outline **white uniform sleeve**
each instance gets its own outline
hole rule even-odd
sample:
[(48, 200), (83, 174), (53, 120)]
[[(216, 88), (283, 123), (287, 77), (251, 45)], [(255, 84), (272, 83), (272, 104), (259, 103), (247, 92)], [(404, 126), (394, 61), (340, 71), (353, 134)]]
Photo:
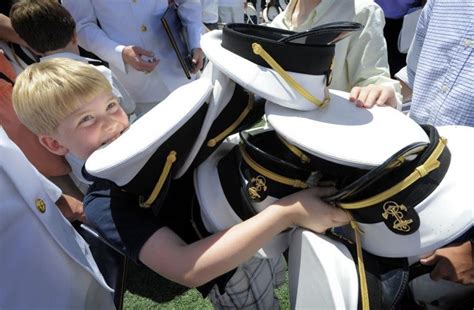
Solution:
[(191, 50), (200, 47), (200, 39), (202, 31), (202, 11), (201, 4), (200, 0), (177, 0), (176, 2), (178, 5), (178, 14), (185, 28), (187, 33), (189, 46)]
[(126, 67), (122, 57), (122, 51), (125, 46), (120, 44), (109, 38), (106, 34), (98, 25), (94, 8), (90, 0), (62, 0), (62, 3), (68, 10), (74, 18), (76, 22), (76, 30), (78, 34), (80, 45), (87, 50), (91, 51), (101, 58), (113, 65), (115, 67), (126, 73)]

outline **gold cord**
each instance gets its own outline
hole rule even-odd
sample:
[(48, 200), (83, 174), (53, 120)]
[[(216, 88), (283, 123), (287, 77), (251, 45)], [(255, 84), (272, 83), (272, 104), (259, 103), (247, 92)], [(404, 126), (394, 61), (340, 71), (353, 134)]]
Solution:
[(328, 96), (322, 101), (317, 98), (310, 93), (304, 88), (283, 69), (264, 49), (260, 44), (255, 42), (251, 44), (254, 54), (258, 55), (266, 61), (270, 66), (274, 70), (287, 82), (290, 87), (291, 87), (307, 100), (312, 103), (319, 107), (324, 107), (328, 103), (330, 99)]
[(397, 194), (410, 186), (421, 178), (422, 178), (440, 166), (438, 159), (447, 144), (447, 140), (444, 138), (440, 138), (438, 144), (433, 152), (425, 162), (421, 165), (415, 168), (413, 172), (408, 176), (404, 179), (390, 188), (376, 195), (360, 201), (348, 203), (338, 203), (338, 206), (345, 209), (359, 209), (369, 207), (381, 202)]
[(255, 98), (253, 94), (249, 94), (248, 103), (247, 105), (238, 118), (226, 129), (218, 135), (212, 139), (208, 140), (207, 145), (209, 147), (213, 147), (220, 141), (224, 139), (234, 131), (243, 121), (254, 107)]
[(250, 157), (245, 151), (243, 145), (241, 145), (240, 148), (243, 160), (253, 169), (257, 172), (265, 177), (270, 179), (276, 182), (287, 185), (297, 188), (305, 189), (309, 186), (305, 182), (297, 179), (293, 179), (282, 176), (271, 171), (261, 166), (252, 159)]
[(153, 190), (148, 199), (144, 202), (140, 201), (139, 205), (143, 208), (150, 208), (151, 204), (155, 201), (159, 194), (165, 182), (173, 164), (176, 160), (176, 151), (171, 151), (167, 157), (166, 162), (164, 166), (161, 174)]

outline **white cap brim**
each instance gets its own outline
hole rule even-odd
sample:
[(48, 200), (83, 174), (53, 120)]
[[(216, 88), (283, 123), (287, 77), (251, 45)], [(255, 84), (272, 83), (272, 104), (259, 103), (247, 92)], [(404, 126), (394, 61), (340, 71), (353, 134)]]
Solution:
[(414, 121), (395, 109), (388, 107), (374, 107), (370, 109), (360, 108), (348, 100), (349, 94), (341, 91), (330, 90), (330, 101), (324, 108), (306, 112), (289, 109), (267, 101), (265, 111), (268, 121), (275, 131), (289, 142), (309, 153), (326, 160), (343, 165), (364, 169), (371, 169), (380, 165), (398, 151), (412, 143), (421, 142), (429, 143), (429, 138), (422, 128)]
[(136, 121), (119, 137), (111, 143), (95, 151), (87, 160), (85, 165), (87, 172), (96, 177), (110, 180), (122, 187), (133, 179), (159, 147), (163, 143), (194, 115), (208, 99), (213, 87), (208, 80), (202, 79), (191, 82), (175, 90), (164, 100)]
[[(202, 36), (201, 41), (201, 46), (204, 52), (211, 62), (216, 65), (219, 69), (237, 83), (246, 89), (266, 99), (286, 107), (299, 110), (311, 110), (318, 109), (316, 105), (310, 102), (302, 96), (293, 88), (277, 73), (273, 70), (256, 64), (226, 49), (221, 46), (222, 34), (222, 30), (214, 30)], [(325, 99), (326, 79), (325, 75), (312, 75), (290, 72), (286, 72), (315, 97), (321, 101)]]

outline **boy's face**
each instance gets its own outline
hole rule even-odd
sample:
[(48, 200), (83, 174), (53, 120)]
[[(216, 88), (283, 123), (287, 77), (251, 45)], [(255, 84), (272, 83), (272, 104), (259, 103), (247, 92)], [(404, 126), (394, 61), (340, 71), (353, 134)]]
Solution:
[(129, 124), (127, 115), (120, 106), (117, 98), (109, 91), (103, 91), (90, 101), (86, 103), (72, 113), (62, 121), (60, 123), (54, 134), (47, 136), (40, 136), (41, 143), (54, 153), (60, 155), (64, 155), (70, 152), (79, 158), (85, 160), (96, 150), (101, 146), (110, 143), (122, 134), (124, 130), (128, 128)]

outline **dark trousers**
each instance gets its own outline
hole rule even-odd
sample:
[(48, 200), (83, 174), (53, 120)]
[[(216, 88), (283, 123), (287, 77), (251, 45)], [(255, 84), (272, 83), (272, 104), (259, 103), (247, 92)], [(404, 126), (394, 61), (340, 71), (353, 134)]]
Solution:
[(386, 23), (384, 29), (384, 36), (387, 42), (388, 60), (392, 77), (402, 68), (406, 66), (406, 54), (400, 53), (398, 49), (398, 39), (400, 31), (402, 27), (403, 22), (403, 18), (399, 19), (392, 19), (386, 18)]

